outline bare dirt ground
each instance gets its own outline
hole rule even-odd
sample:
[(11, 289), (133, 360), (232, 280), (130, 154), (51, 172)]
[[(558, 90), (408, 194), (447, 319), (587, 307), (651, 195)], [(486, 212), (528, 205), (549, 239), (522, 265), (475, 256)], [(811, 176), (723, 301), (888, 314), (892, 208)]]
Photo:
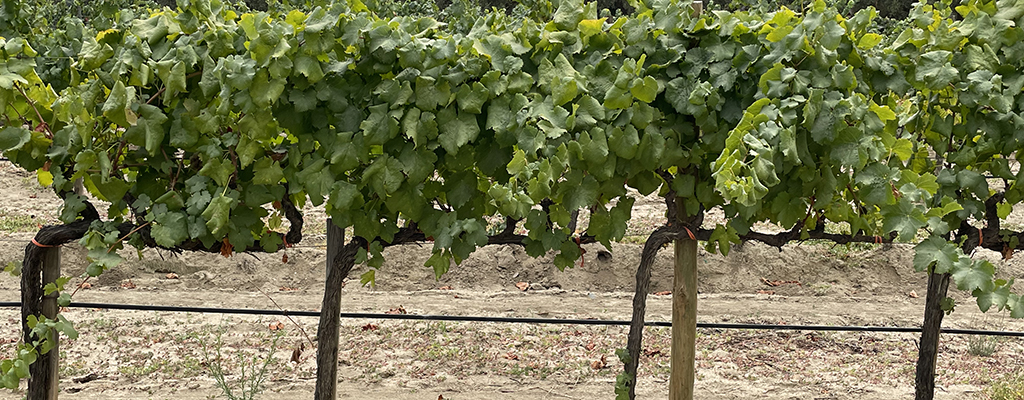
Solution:
[[(615, 376), (623, 367), (613, 352), (625, 346), (627, 327), (370, 320), (343, 320), (339, 368), (341, 399), (614, 399)], [(81, 337), (61, 342), (61, 399), (204, 399), (221, 397), (213, 369), (221, 367), (230, 386), (270, 355), (264, 398), (311, 398), (315, 379), (315, 353), (305, 335), (315, 342), (317, 318), (71, 309), (63, 315), (75, 322)], [(432, 314), (628, 320), (643, 233), (661, 221), (661, 208), (655, 199), (639, 201), (627, 239), (614, 245), (608, 258), (601, 246), (588, 246), (584, 262), (562, 273), (547, 258), (531, 259), (517, 246), (486, 246), (438, 281), (424, 264), (430, 244), (389, 248), (375, 288), (359, 287), (358, 268), (343, 288), (344, 311), (378, 313), (401, 309), (411, 314)], [(910, 246), (861, 245), (849, 247), (810, 243), (788, 246), (782, 251), (753, 243), (734, 248), (728, 257), (701, 251), (699, 322), (898, 326), (918, 326), (922, 320), (925, 274), (913, 272)], [(911, 399), (917, 334), (700, 329), (698, 340), (696, 399)], [(97, 278), (73, 297), (76, 302), (92, 302), (317, 311), (322, 301), (325, 258), (321, 214), (310, 212), (307, 226), (314, 227), (302, 244), (287, 251), (287, 263), (280, 254), (221, 256), (146, 250), (140, 260), (133, 251), (123, 253), (129, 261)], [(993, 383), (1024, 372), (1024, 340), (944, 335), (939, 362), (938, 399), (983, 399)], [(37, 224), (54, 222), (59, 202), (24, 172), (0, 162), (0, 258), (0, 265), (20, 258)], [(667, 397), (670, 334), (668, 328), (647, 328), (638, 388), (640, 398)], [(981, 314), (971, 298), (956, 292), (957, 308), (944, 322), (945, 327), (1023, 331), (1024, 323), (996, 313)], [(671, 248), (665, 248), (656, 263), (647, 315), (648, 320), (670, 320), (670, 296), (653, 294), (671, 289)], [(6, 357), (15, 347), (20, 327), (18, 310), (4, 308), (0, 350)], [(70, 244), (62, 249), (64, 274), (77, 277), (85, 271), (84, 251)], [(994, 253), (978, 253), (997, 262), (1003, 277), (1021, 277), (1024, 269), (1018, 259), (1003, 261)], [(0, 301), (18, 301), (19, 280), (6, 274), (0, 278)], [(21, 398), (22, 392), (1, 392), (0, 398)], [(521, 281), (532, 285), (524, 292), (515, 286)], [(771, 287), (765, 281), (791, 282)]]

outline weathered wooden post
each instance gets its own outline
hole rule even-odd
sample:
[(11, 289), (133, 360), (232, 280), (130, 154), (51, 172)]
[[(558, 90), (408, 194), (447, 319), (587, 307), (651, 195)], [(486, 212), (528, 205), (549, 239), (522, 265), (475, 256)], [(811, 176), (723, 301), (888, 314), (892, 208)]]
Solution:
[(341, 299), (341, 291), (343, 280), (351, 268), (346, 269), (342, 267), (341, 253), (344, 246), (344, 230), (339, 227), (329, 218), (327, 222), (327, 250), (325, 290), (317, 334), (317, 377), (314, 396), (315, 400), (332, 400), (337, 399), (337, 375), (340, 323)]
[[(697, 320), (697, 240), (691, 236), (676, 240), (674, 244), (674, 274), (672, 296), (672, 334), (670, 363), (671, 371), (669, 386), (669, 400), (692, 400), (694, 391), (696, 326)], [(684, 199), (677, 197), (675, 201), (679, 212), (685, 214)], [(683, 222), (684, 217), (680, 214), (679, 223)]]
[(919, 345), (919, 357), (916, 368), (915, 385), (915, 400), (930, 400), (934, 399), (935, 379), (935, 374), (940, 336), (941, 326), (944, 314), (941, 303), (946, 297), (951, 276), (950, 274), (929, 273), (925, 312), (922, 328), (922, 335)]
[[(58, 399), (59, 383), (59, 332), (52, 330), (50, 339), (53, 345), (47, 354), (41, 355), (30, 367), (30, 375), (26, 396), (26, 400), (54, 400)], [(42, 253), (40, 263), (42, 279), (38, 287), (28, 290), (41, 294), (46, 284), (56, 282), (60, 275), (60, 264), (61, 260), (60, 247), (41, 245), (36, 243), (37, 249), (33, 249)], [(27, 311), (31, 315), (42, 315), (50, 319), (56, 319), (58, 310), (57, 300), (59, 293), (54, 292), (48, 295), (44, 295), (38, 309)], [(31, 273), (32, 268), (23, 273)], [(25, 339), (29, 340), (28, 331)], [(30, 303), (27, 307), (34, 307)], [(27, 289), (23, 287), (23, 291)]]

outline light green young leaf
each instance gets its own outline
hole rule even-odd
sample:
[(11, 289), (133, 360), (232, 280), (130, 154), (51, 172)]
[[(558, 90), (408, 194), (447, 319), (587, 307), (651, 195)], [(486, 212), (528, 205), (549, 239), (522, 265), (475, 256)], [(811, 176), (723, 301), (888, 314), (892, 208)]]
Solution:
[(635, 98), (645, 103), (650, 103), (654, 101), (659, 91), (657, 80), (650, 76), (646, 76), (641, 80), (637, 78), (630, 90)]

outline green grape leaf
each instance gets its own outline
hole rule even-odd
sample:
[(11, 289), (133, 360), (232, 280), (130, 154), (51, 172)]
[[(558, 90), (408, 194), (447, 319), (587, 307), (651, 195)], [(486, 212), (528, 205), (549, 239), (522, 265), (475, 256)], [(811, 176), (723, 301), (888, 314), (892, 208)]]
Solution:
[(640, 140), (638, 132), (632, 125), (628, 125), (625, 129), (614, 127), (608, 137), (608, 143), (618, 157), (628, 160), (636, 156), (640, 144)]
[(1000, 219), (1006, 219), (1013, 210), (1013, 205), (1009, 203), (997, 203), (997, 214)]
[(231, 205), (234, 200), (222, 194), (212, 199), (209, 204), (203, 212), (202, 216), (206, 221), (206, 227), (212, 236), (219, 238), (223, 237), (229, 226), (229, 220)]
[(438, 113), (437, 118), (439, 129), (438, 140), (442, 147), (450, 154), (457, 154), (459, 148), (475, 139), (480, 134), (480, 128), (474, 115), (467, 113), (459, 113), (451, 108), (445, 108)]
[(319, 61), (313, 57), (303, 54), (295, 56), (293, 71), (295, 74), (299, 74), (305, 77), (309, 83), (315, 83), (324, 78), (325, 74)]
[(284, 174), (279, 162), (273, 160), (269, 158), (262, 158), (253, 165), (254, 175), (252, 182), (259, 185), (274, 185), (279, 184), (282, 179), (284, 179)]
[(948, 272), (953, 268), (953, 264), (959, 260), (961, 253), (956, 246), (939, 237), (931, 236), (915, 246), (914, 267), (917, 272), (927, 272), (934, 266), (933, 273), (944, 273)]
[(30, 141), (31, 137), (31, 133), (29, 130), (19, 126), (8, 126), (1, 130), (0, 131), (0, 152), (19, 149)]
[(584, 18), (582, 0), (561, 0), (553, 16), (553, 22), (558, 29), (566, 31), (574, 30), (577, 26)]
[(374, 145), (379, 145), (383, 144), (398, 134), (400, 129), (399, 122), (392, 116), (388, 104), (380, 104), (369, 107), (370, 115), (366, 119), (361, 122), (360, 127), (363, 131), (367, 144)]
[(915, 79), (924, 83), (926, 88), (934, 90), (941, 89), (960, 79), (959, 71), (948, 61), (952, 58), (952, 53), (945, 50), (937, 50), (922, 54), (918, 63)]
[(926, 224), (927, 220), (920, 208), (915, 207), (908, 201), (904, 200), (894, 205), (887, 205), (882, 207), (882, 214), (884, 218), (883, 225), (883, 230), (887, 232), (897, 232), (899, 240), (908, 241), (913, 240), (916, 236), (919, 229), (923, 228)]
[(227, 186), (228, 182), (235, 170), (234, 166), (230, 160), (223, 160), (219, 158), (210, 158), (203, 166), (198, 173), (203, 176), (209, 176), (220, 186)]
[(90, 71), (98, 68), (114, 55), (114, 49), (108, 44), (99, 44), (95, 38), (90, 37), (83, 41), (80, 53), (79, 67), (84, 71)]
[(1011, 294), (1010, 290), (1013, 285), (1013, 279), (1007, 281), (999, 279), (995, 281), (995, 285), (993, 289), (989, 291), (984, 291), (980, 289), (975, 289), (971, 294), (977, 298), (978, 305), (982, 312), (987, 312), (993, 306), (1000, 311), (1007, 308)]
[(356, 208), (362, 206), (364, 200), (361, 193), (356, 185), (342, 180), (337, 180), (334, 185), (331, 192), (329, 202), (333, 210), (348, 211)]
[(384, 155), (374, 160), (369, 167), (367, 167), (362, 176), (362, 184), (371, 187), (378, 196), (385, 199), (389, 194), (396, 191), (405, 179), (405, 177), (402, 172), (402, 164), (396, 159), (388, 155)]
[(486, 101), (488, 100), (490, 93), (486, 87), (479, 82), (475, 82), (471, 85), (463, 85), (455, 96), (460, 110), (464, 112), (475, 114), (480, 114)]
[[(156, 155), (163, 142), (166, 135), (166, 128), (164, 124), (168, 119), (160, 108), (146, 104), (138, 106), (138, 112), (140, 117), (137, 121), (135, 126), (129, 128), (129, 131), (141, 130), (145, 138), (145, 147), (150, 155)], [(130, 133), (126, 132), (126, 135)]]
[(153, 44), (169, 35), (177, 34), (181, 32), (181, 28), (176, 21), (166, 14), (161, 13), (153, 16), (147, 19), (141, 20), (136, 20), (132, 27), (132, 32), (137, 36)]
[(574, 210), (588, 207), (596, 203), (598, 191), (600, 186), (596, 179), (590, 175), (584, 175), (580, 172), (574, 171), (566, 176), (566, 181), (559, 184), (558, 195), (563, 198), (563, 203), (567, 210)]
[(375, 275), (376, 269), (370, 269), (360, 275), (360, 286), (375, 286)]
[(285, 80), (271, 77), (265, 70), (260, 70), (253, 77), (249, 92), (250, 96), (257, 107), (267, 107), (276, 102), (283, 92), (285, 88)]
[(183, 241), (188, 239), (187, 219), (184, 213), (178, 212), (167, 211), (165, 207), (164, 212), (158, 212), (154, 207), (154, 212), (156, 217), (152, 225), (151, 235), (157, 244), (168, 248), (172, 248)]
[(993, 282), (995, 271), (995, 266), (986, 260), (972, 260), (964, 258), (963, 267), (960, 266), (961, 263), (956, 263), (957, 268), (952, 271), (952, 277), (958, 289), (971, 292), (978, 290), (982, 292), (991, 292), (994, 288)]
[(654, 101), (659, 91), (659, 88), (657, 80), (650, 76), (646, 76), (641, 81), (639, 78), (635, 80), (630, 90), (633, 96), (637, 99), (645, 103), (650, 103)]
[(438, 279), (448, 272), (451, 264), (450, 257), (446, 257), (442, 251), (435, 251), (424, 264), (432, 268), (435, 274), (435, 278)]
[[(113, 122), (123, 127), (128, 127), (133, 125), (136, 118), (133, 112), (128, 108), (135, 95), (135, 87), (126, 87), (121, 81), (117, 81), (114, 85), (107, 99), (104, 103), (101, 109), (103, 115)], [(129, 118), (133, 120), (129, 124)]]
[(857, 47), (862, 50), (868, 50), (876, 46), (883, 41), (884, 37), (881, 35), (874, 33), (867, 33), (859, 39), (857, 43)]

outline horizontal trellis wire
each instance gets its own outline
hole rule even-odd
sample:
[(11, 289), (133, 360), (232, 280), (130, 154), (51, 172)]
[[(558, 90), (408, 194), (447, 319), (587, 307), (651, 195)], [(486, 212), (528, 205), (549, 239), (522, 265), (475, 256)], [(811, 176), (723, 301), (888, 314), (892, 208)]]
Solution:
[[(631, 323), (626, 320), (573, 319), (543, 318), (466, 316), (370, 313), (341, 313), (341, 318), (358, 319), (380, 319), (479, 322), (548, 324), (583, 325), (616, 325), (625, 326)], [(300, 311), (201, 307), (94, 303), (72, 303), (69, 307), (120, 310), (183, 312), (290, 316), (319, 317), (321, 313), (313, 311)], [(849, 326), (799, 325), (723, 323), (698, 323), (697, 328), (714, 329), (779, 330), (864, 332), (895, 333), (919, 333), (923, 330), (919, 327)], [(949, 329), (944, 328), (941, 333), (952, 334), (1024, 337), (1024, 332), (959, 329)], [(670, 327), (672, 322), (656, 321), (649, 321), (644, 324), (650, 326)], [(20, 307), (20, 302), (0, 302), (1, 308)]]

